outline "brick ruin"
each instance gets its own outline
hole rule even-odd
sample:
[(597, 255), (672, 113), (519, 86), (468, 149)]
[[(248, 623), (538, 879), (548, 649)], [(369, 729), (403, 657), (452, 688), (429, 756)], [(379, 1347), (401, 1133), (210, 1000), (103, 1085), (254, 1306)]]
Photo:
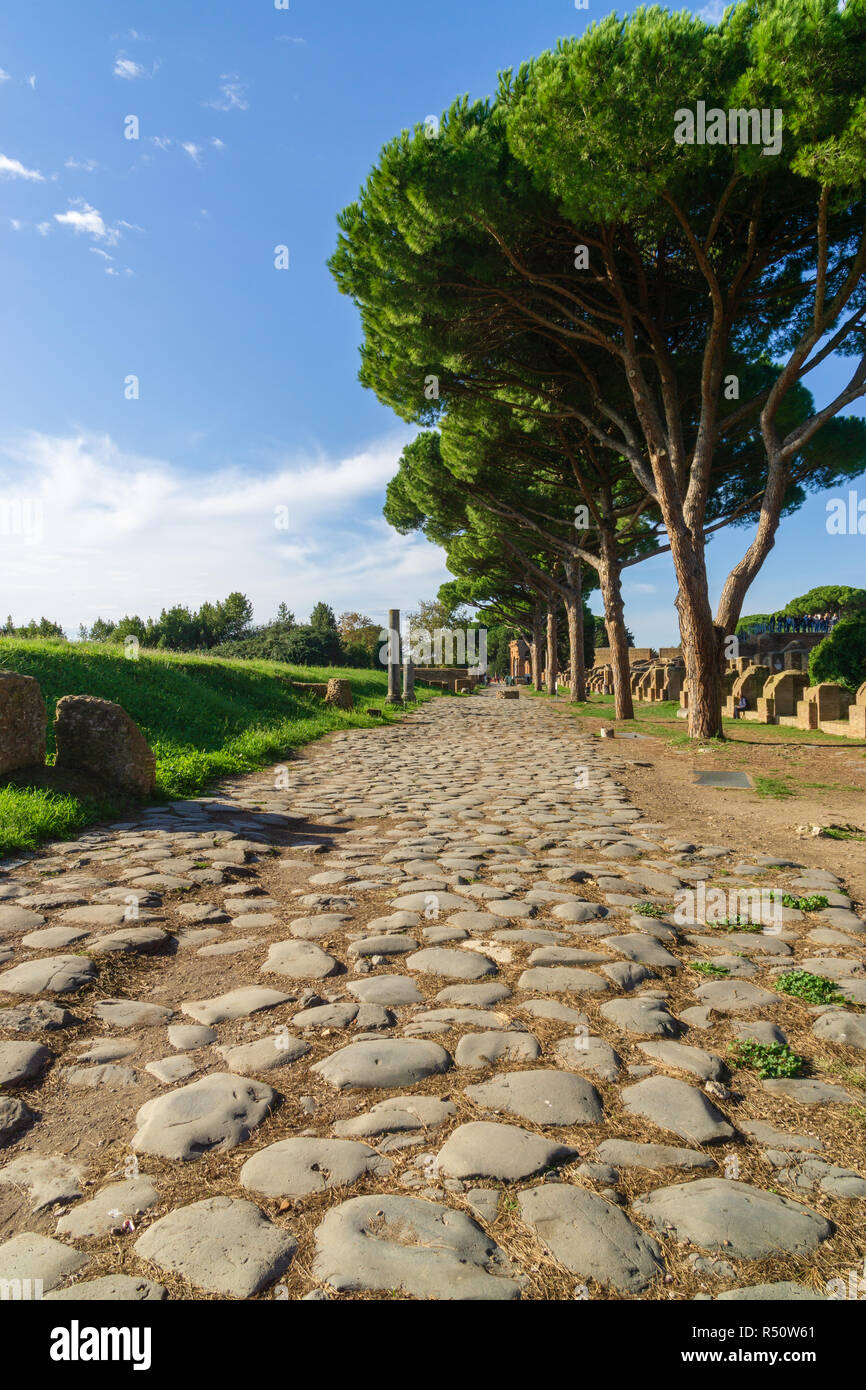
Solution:
[[(137, 725), (122, 707), (112, 702), (90, 696), (68, 695), (57, 702), (53, 728), (57, 749), (55, 766), (59, 769), (70, 769), (93, 775), (109, 785), (140, 795), (147, 795), (155, 789), (155, 756)], [(0, 775), (45, 767), (47, 711), (38, 682), (34, 678), (3, 669), (0, 673)]]

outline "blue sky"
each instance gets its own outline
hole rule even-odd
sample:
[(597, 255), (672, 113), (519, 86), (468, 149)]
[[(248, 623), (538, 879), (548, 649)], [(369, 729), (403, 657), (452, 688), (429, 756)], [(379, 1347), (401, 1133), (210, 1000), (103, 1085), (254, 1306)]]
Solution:
[[(384, 488), (410, 431), (357, 383), (359, 324), (355, 307), (338, 293), (325, 264), (335, 242), (337, 213), (356, 193), (385, 140), (466, 93), (479, 98), (495, 89), (496, 75), (613, 8), (598, 2), (579, 12), (569, 0), (441, 0), (433, 7), (405, 0), (292, 0), (285, 11), (269, 0), (152, 0), (148, 3), (9, 0), (0, 19), (0, 245), (5, 323), (0, 350), (0, 499), (34, 505), (34, 524), (4, 529), (5, 577), (0, 607), (20, 621), (46, 613), (74, 633), (80, 621), (221, 596), (237, 587), (250, 595), (262, 622), (284, 601), (303, 619), (318, 599), (379, 618), (394, 604), (409, 610), (448, 577), (439, 551), (419, 538), (396, 537), (381, 517)], [(862, 538), (825, 534), (825, 497), (818, 497), (786, 525), (745, 606), (751, 611), (771, 609), (818, 582), (866, 583)], [(643, 645), (677, 641), (670, 563), (661, 558), (629, 571), (625, 587), (628, 623)], [(747, 541), (741, 531), (715, 540), (709, 553), (715, 588)], [(274, 247), (288, 245), (290, 269), (274, 269)], [(831, 366), (814, 389), (827, 390), (835, 378)], [(138, 399), (126, 398), (130, 376), (138, 378)], [(136, 117), (139, 139), (124, 137)]]

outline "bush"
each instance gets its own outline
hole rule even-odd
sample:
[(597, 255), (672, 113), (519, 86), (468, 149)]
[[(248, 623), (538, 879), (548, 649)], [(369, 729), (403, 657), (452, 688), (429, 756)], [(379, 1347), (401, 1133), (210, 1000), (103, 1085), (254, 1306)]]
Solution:
[(835, 682), (855, 691), (866, 678), (866, 613), (843, 619), (826, 638), (815, 647), (810, 657), (809, 668), (810, 681), (813, 685), (822, 682)]

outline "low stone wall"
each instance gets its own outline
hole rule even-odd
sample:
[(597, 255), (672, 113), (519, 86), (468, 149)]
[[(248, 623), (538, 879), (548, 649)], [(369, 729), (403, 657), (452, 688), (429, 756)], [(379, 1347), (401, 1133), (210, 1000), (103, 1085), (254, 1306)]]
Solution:
[(315, 683), (299, 682), (293, 680), (291, 683), (293, 689), (314, 695), (324, 700), (327, 694), (328, 687), (327, 683)]
[(120, 705), (90, 696), (71, 695), (60, 698), (56, 707), (54, 730), (57, 750), (56, 767), (87, 772), (110, 784), (141, 795), (149, 795), (155, 788), (155, 756), (137, 725)]
[(468, 667), (423, 667), (415, 666), (414, 675), (416, 681), (420, 680), (429, 685), (449, 689), (455, 693), (464, 690), (472, 690), (479, 680), (479, 676), (471, 673)]
[(0, 776), (25, 767), (44, 764), (46, 753), (46, 707), (37, 681), (32, 677), (8, 670), (0, 670)]

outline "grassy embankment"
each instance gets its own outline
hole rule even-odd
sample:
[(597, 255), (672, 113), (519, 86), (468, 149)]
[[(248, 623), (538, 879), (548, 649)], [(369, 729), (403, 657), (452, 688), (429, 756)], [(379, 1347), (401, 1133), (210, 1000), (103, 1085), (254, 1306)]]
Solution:
[[(52, 726), (56, 701), (67, 694), (93, 695), (117, 702), (134, 718), (156, 754), (158, 798), (182, 798), (200, 793), (216, 779), (279, 761), (289, 752), (335, 729), (372, 726), (401, 716), (383, 703), (387, 688), (386, 670), (292, 667), (271, 661), (218, 659), (207, 656), (142, 650), (137, 660), (127, 659), (121, 650), (100, 644), (0, 638), (0, 667), (35, 677), (39, 683), (48, 711), (48, 763), (54, 761)], [(0, 787), (0, 854), (33, 847), (49, 838), (68, 838), (93, 821), (122, 814), (130, 803), (95, 787), (47, 773), (11, 779)], [(293, 689), (287, 681), (322, 682), (333, 676), (350, 679), (356, 706), (350, 713), (327, 707), (316, 696)], [(418, 686), (418, 701), (425, 701), (438, 692)], [(379, 718), (365, 714), (368, 707), (382, 710)]]

